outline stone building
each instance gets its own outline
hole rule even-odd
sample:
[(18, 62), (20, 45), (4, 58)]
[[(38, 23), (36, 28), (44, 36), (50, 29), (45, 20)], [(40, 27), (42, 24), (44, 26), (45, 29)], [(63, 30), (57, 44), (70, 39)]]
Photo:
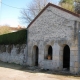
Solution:
[(80, 50), (79, 52), (80, 48), (80, 42), (79, 38), (80, 36), (79, 34), (80, 30), (79, 32), (80, 26), (80, 15), (64, 9), (60, 7), (50, 3), (35, 17), (35, 18), (29, 25), (27, 29), (28, 29), (28, 38), (27, 43), (28, 43), (27, 47), (28, 45), (27, 61), (27, 65), (32, 66), (37, 66), (44, 69), (48, 69), (61, 71), (65, 69), (66, 69), (72, 73), (78, 73), (80, 70)]

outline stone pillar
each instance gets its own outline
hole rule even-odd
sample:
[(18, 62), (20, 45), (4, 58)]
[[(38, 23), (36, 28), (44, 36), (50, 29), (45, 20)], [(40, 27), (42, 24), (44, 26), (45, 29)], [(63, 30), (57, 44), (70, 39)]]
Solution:
[(78, 46), (72, 46), (70, 49), (70, 72), (74, 74), (78, 73), (79, 71), (79, 57), (78, 50)]
[(24, 57), (23, 64), (23, 65), (27, 65), (27, 60), (28, 56), (26, 55), (28, 55), (27, 50), (27, 44), (26, 47), (25, 46), (23, 57)]
[(60, 57), (59, 51), (60, 53), (60, 45), (59, 47), (58, 43), (54, 43), (53, 47), (52, 45), (53, 49), (53, 60), (54, 68), (55, 70), (59, 70), (60, 68), (60, 59), (59, 55)]
[(59, 61), (59, 66), (60, 70), (63, 70), (63, 48), (64, 47), (60, 46), (60, 50)]
[(32, 49), (33, 45), (30, 43), (28, 43), (28, 47), (27, 60), (27, 65), (32, 66), (32, 51), (33, 47)]
[(43, 66), (44, 56), (44, 48), (43, 41), (40, 41), (39, 44), (39, 50), (38, 61), (39, 67), (42, 67)]

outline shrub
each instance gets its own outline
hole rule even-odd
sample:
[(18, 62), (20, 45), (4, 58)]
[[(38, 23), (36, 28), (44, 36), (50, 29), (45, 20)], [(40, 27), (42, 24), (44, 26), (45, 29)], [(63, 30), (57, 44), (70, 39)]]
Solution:
[(0, 44), (5, 44), (3, 45), (12, 44), (22, 44), (26, 43), (27, 39), (27, 30), (25, 29), (23, 30), (22, 30), (15, 32), (2, 35), (0, 35)]

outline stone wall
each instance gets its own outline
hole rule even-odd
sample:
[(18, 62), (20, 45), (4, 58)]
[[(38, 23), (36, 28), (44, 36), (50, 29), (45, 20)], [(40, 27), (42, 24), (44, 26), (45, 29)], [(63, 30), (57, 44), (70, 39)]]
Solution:
[(26, 61), (27, 48), (26, 44), (21, 44), (23, 45), (18, 44), (16, 45), (0, 45), (0, 60), (4, 62), (13, 63), (14, 63), (22, 65), (25, 63), (23, 62), (27, 62)]
[[(68, 45), (70, 49), (70, 71), (71, 73), (75, 73), (78, 72), (79, 68), (79, 65), (76, 64), (79, 64), (78, 55), (78, 39), (77, 35), (78, 27), (80, 26), (76, 26), (79, 24), (80, 20), (78, 17), (74, 16), (73, 15), (66, 12), (58, 9), (51, 6), (49, 6), (34, 22), (28, 29), (28, 59), (27, 64), (31, 66), (33, 66), (33, 59), (32, 61), (33, 55), (33, 50), (34, 52), (33, 48), (35, 45), (38, 46), (39, 50), (39, 56), (38, 60), (39, 64), (39, 67), (49, 69), (59, 70), (63, 70), (63, 50), (65, 45)], [(53, 59), (49, 61), (44, 59), (44, 55), (46, 51), (45, 49), (47, 45), (48, 45), (52, 46), (53, 52)], [(75, 55), (76, 55), (76, 56), (75, 60), (71, 60), (74, 59)]]
[(42, 40), (44, 41), (49, 39), (52, 40), (52, 39), (57, 40), (66, 39), (70, 40), (74, 34), (74, 24), (76, 20), (77, 22), (78, 18), (74, 16), (72, 16), (72, 15), (67, 13), (60, 10), (58, 10), (53, 7), (48, 7), (36, 20), (29, 28), (28, 35), (29, 33), (29, 40), (33, 40), (37, 41)]

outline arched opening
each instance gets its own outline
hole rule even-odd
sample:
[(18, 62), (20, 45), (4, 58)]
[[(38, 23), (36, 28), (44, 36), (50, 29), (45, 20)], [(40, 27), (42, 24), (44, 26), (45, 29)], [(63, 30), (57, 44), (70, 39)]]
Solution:
[(38, 47), (36, 47), (35, 59), (35, 66), (38, 66)]
[(38, 66), (38, 53), (39, 49), (38, 51), (38, 46), (34, 46), (33, 49), (33, 62), (34, 66)]
[(70, 49), (68, 45), (66, 45), (63, 50), (63, 68), (65, 68), (69, 70), (70, 68)]
[(50, 45), (48, 48), (48, 60), (52, 60), (52, 47)]

